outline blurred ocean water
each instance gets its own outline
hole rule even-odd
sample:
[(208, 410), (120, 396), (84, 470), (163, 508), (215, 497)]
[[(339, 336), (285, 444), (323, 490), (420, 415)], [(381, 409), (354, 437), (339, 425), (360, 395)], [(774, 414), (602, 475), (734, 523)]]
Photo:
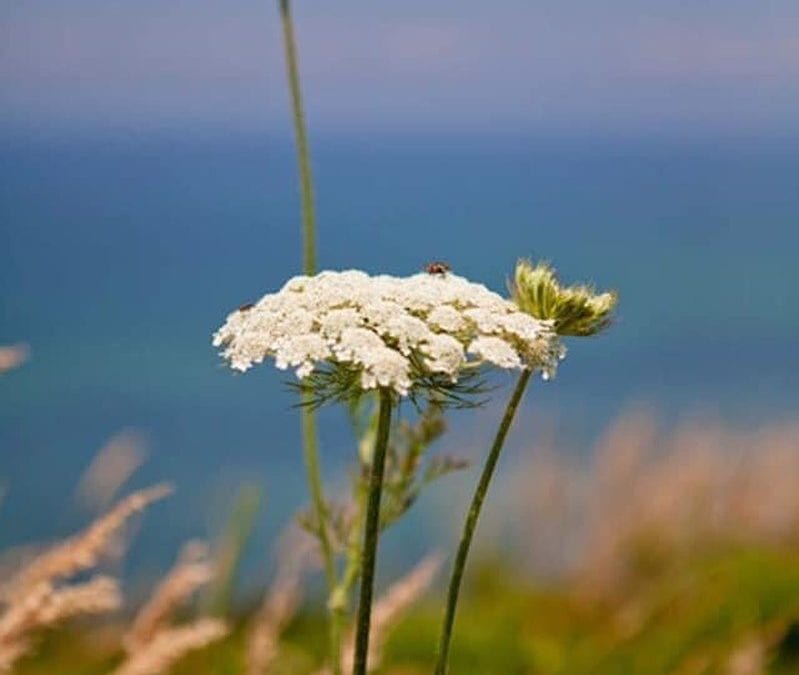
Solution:
[[(10, 491), (0, 509), (0, 545), (60, 533), (80, 519), (69, 498), (80, 473), (103, 442), (121, 427), (141, 429), (150, 441), (151, 455), (137, 482), (170, 479), (178, 484), (177, 506), (164, 510), (149, 544), (166, 546), (215, 526), (233, 488), (244, 479), (265, 484), (271, 529), (305, 502), (297, 416), (283, 373), (264, 367), (238, 377), (221, 366), (209, 337), (231, 309), (277, 287), (299, 269), (298, 197), (291, 144), (267, 138), (185, 139), (129, 137), (61, 140), (3, 139), (0, 161), (0, 344), (23, 341), (31, 345), (32, 361), (0, 379), (0, 477)], [(741, 426), (799, 413), (799, 265), (799, 142), (740, 140), (597, 140), (410, 136), (401, 138), (314, 138), (321, 266), (408, 274), (432, 259), (446, 259), (455, 270), (501, 292), (518, 256), (550, 258), (567, 280), (586, 279), (621, 291), (620, 320), (604, 338), (574, 344), (556, 382), (534, 390), (526, 404), (575, 445), (592, 440), (623, 407), (643, 400), (664, 417), (708, 413)], [(346, 423), (335, 410), (322, 413), (323, 449), (328, 470), (340, 473), (352, 449)], [(475, 419), (461, 413), (452, 425), (454, 442), (469, 436)], [(493, 420), (488, 409), (478, 419)]]

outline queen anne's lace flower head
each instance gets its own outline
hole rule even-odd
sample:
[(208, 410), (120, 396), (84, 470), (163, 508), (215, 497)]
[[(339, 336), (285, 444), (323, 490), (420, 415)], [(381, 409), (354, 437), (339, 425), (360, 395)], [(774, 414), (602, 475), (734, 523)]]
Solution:
[(538, 368), (551, 375), (562, 352), (551, 322), (536, 319), (484, 286), (455, 275), (419, 274), (404, 278), (381, 275), (372, 277), (361, 271), (325, 272), (312, 276), (300, 276), (290, 279), (279, 292), (265, 295), (257, 304), (232, 312), (212, 340), (233, 369), (243, 371), (271, 356), (279, 369), (294, 368), (300, 380), (327, 366), (343, 367), (357, 374), (360, 389), (389, 388), (403, 396), (427, 377), (437, 376), (456, 383), (464, 370), (486, 363), (507, 369)]

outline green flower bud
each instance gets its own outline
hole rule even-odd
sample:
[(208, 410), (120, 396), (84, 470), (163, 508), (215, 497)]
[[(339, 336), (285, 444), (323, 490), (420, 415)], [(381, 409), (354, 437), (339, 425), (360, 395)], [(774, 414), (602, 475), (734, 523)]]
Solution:
[(554, 269), (547, 262), (540, 262), (534, 265), (529, 260), (520, 260), (516, 267), (511, 289), (513, 300), (520, 309), (538, 319), (553, 321), (556, 334), (563, 336), (589, 336), (594, 335), (605, 329), (611, 322), (611, 316), (617, 304), (618, 296), (615, 291), (597, 294), (593, 287), (585, 285), (561, 286)]

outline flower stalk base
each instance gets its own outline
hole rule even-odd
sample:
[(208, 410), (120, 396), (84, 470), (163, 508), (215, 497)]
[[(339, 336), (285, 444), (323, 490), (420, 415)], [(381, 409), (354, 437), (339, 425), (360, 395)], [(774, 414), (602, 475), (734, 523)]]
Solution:
[(356, 626), (356, 636), (353, 675), (366, 675), (368, 654), (371, 613), (377, 550), (380, 528), (380, 509), (387, 448), (388, 444), (391, 418), (392, 394), (388, 389), (382, 388), (380, 394), (378, 428), (374, 454), (372, 458), (361, 560), (361, 574), (360, 597)]

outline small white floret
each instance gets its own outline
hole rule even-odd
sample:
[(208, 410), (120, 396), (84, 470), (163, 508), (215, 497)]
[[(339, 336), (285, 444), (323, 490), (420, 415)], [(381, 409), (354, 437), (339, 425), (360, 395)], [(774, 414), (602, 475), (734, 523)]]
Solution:
[(477, 356), (481, 359), (502, 368), (510, 369), (519, 368), (521, 365), (521, 360), (519, 354), (505, 341), (496, 337), (489, 336), (478, 338), (471, 343), (468, 349), (468, 352)]

